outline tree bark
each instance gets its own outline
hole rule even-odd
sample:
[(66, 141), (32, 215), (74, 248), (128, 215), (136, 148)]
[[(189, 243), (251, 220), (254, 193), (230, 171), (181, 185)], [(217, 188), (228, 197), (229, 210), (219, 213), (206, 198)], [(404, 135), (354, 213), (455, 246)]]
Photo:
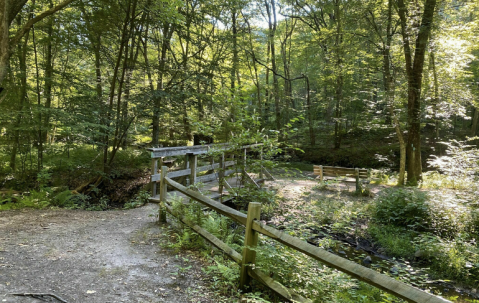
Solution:
[(408, 80), (408, 126), (407, 157), (408, 161), (407, 166), (407, 182), (411, 185), (417, 185), (422, 179), (421, 142), (420, 126), (421, 110), (420, 98), (424, 63), (428, 40), (430, 35), (436, 3), (436, 0), (426, 0), (421, 22), (415, 43), (414, 58), (412, 54), (410, 37), (407, 20), (407, 9), (403, 0), (398, 0), (398, 10), (401, 26), (401, 32), (403, 39), (403, 46), (406, 65), (406, 72)]
[(474, 107), (474, 114), (471, 129), (471, 136), (476, 136), (477, 132), (478, 125), (479, 119), (479, 109), (476, 107)]
[[(45, 77), (44, 81), (45, 109), (46, 109), (44, 117), (43, 127), (43, 131), (42, 133), (43, 137), (42, 142), (48, 142), (48, 134), (50, 130), (50, 116), (49, 109), (51, 108), (52, 100), (52, 91), (54, 62), (53, 57), (52, 50), (53, 28), (53, 17), (50, 17), (47, 23), (47, 41), (45, 59)], [(49, 5), (50, 9), (53, 8), (53, 4), (51, 0)]]
[(336, 23), (336, 37), (335, 41), (336, 53), (336, 84), (335, 95), (336, 99), (335, 112), (335, 135), (334, 148), (339, 149), (341, 144), (342, 136), (342, 121), (341, 123), (342, 114), (343, 85), (344, 83), (342, 65), (343, 61), (342, 54), (342, 31), (340, 3), (341, 0), (335, 0), (335, 8), (334, 15)]
[[(19, 96), (20, 100), (18, 111), (14, 125), (14, 139), (10, 161), (10, 165), (9, 165), (13, 172), (17, 171), (16, 170), (16, 157), (20, 143), (20, 131), (19, 129), (23, 116), (24, 103), (26, 102), (27, 92), (27, 68), (26, 61), (28, 40), (29, 36), (29, 32), (27, 32), (24, 38), (24, 43), (18, 46), (18, 55), (20, 71), (20, 92)], [(18, 18), (19, 22), (20, 24), (20, 18)]]

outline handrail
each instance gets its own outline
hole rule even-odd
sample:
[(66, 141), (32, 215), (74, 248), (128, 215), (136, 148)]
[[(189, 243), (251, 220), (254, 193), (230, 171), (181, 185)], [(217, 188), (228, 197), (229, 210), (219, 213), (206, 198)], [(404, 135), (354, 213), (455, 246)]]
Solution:
[(231, 208), (220, 203), (210, 198), (206, 197), (195, 191), (191, 190), (167, 177), (166, 176), (165, 181), (168, 185), (174, 187), (178, 191), (195, 200), (203, 204), (204, 205), (209, 207), (240, 224), (245, 225), (247, 216), (244, 214)]
[(451, 302), (442, 298), (438, 297), (396, 280), (386, 275), (377, 272), (344, 258), (340, 257), (321, 248), (312, 245), (298, 238), (289, 235), (283, 232), (259, 222), (254, 221), (252, 228), (260, 233), (273, 239), (287, 246), (303, 253), (327, 265), (354, 277), (383, 290), (403, 299), (409, 302), (419, 302), (423, 303), (436, 302)]
[[(307, 255), (327, 265), (392, 294), (409, 302), (424, 303), (438, 303), (451, 302), (445, 299), (426, 292), (365, 267), (349, 260), (338, 256), (318, 247), (312, 245), (296, 237), (291, 236), (285, 233), (267, 225), (257, 221), (253, 221), (251, 229), (283, 244)], [(247, 222), (247, 215), (224, 205), (197, 192), (189, 189), (165, 176), (164, 181), (175, 189), (189, 197), (233, 220), (245, 226)], [(248, 269), (248, 274), (273, 289), (272, 290), (285, 288), (282, 285), (274, 281), (272, 282), (265, 276), (255, 270)], [(237, 261), (238, 255), (230, 252), (228, 255)], [(291, 296), (292, 292), (288, 290), (286, 299), (293, 300)], [(308, 300), (299, 296), (301, 302), (308, 302)], [(173, 214), (168, 206), (165, 205), (168, 211)], [(197, 231), (199, 227), (192, 228)], [(213, 243), (217, 247), (221, 248), (217, 244)]]
[(220, 150), (227, 151), (231, 149), (250, 149), (256, 147), (264, 145), (261, 143), (246, 145), (238, 147), (235, 147), (227, 143), (217, 144), (202, 145), (190, 146), (172, 147), (152, 148), (146, 149), (151, 152), (151, 158), (154, 159), (164, 157), (182, 155), (190, 154), (194, 154), (198, 155), (207, 153), (211, 149), (216, 149)]

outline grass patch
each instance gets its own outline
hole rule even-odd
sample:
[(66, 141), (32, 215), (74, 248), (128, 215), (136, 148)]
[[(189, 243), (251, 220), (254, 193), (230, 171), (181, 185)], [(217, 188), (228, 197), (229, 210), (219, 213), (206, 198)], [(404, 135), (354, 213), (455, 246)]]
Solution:
[(368, 227), (367, 231), (374, 241), (380, 245), (385, 251), (387, 255), (394, 257), (409, 259), (414, 258), (415, 248), (413, 241), (417, 234), (402, 227), (398, 227), (389, 225), (372, 224), (372, 222)]

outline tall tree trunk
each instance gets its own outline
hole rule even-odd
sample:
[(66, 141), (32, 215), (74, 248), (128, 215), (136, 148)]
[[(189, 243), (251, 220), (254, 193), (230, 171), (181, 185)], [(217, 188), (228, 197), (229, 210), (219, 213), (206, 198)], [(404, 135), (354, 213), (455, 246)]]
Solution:
[[(19, 96), (20, 100), (18, 110), (14, 124), (14, 140), (10, 160), (10, 167), (15, 173), (16, 169), (16, 157), (20, 143), (20, 131), (19, 129), (22, 119), (24, 107), (24, 103), (26, 102), (27, 92), (27, 64), (26, 66), (27, 49), (29, 34), (29, 32), (27, 32), (24, 39), (24, 43), (18, 46), (18, 55), (20, 71), (20, 92)], [(19, 17), (18, 23), (21, 24)]]
[[(51, 107), (52, 99), (53, 70), (54, 66), (52, 50), (53, 30), (53, 26), (54, 20), (53, 16), (48, 19), (47, 26), (47, 41), (45, 59), (45, 73), (44, 86), (45, 104), (44, 106), (46, 110), (44, 115), (43, 130), (42, 134), (43, 136), (43, 142), (48, 142), (48, 134), (50, 130), (50, 118), (51, 116), (49, 111)], [(50, 9), (54, 6), (51, 0), (49, 2), (49, 7)]]
[[(283, 62), (284, 76), (285, 76), (284, 83), (285, 111), (284, 109), (285, 115), (284, 119), (287, 124), (290, 119), (290, 108), (294, 108), (292, 94), (292, 86), (290, 66), (290, 48), (288, 51), (288, 41), (291, 41), (291, 36), (293, 32), (295, 25), (295, 20), (291, 21), (291, 28), (289, 28), (288, 20), (285, 20), (286, 31), (284, 40), (281, 41), (281, 57)], [(287, 143), (288, 137), (288, 133), (285, 133), (285, 140)]]
[(9, 33), (9, 25), (10, 23), (8, 19), (8, 13), (10, 9), (9, 0), (0, 0), (0, 94), (2, 94), (2, 90), (1, 85), (5, 77), (7, 76), (10, 56)]
[[(122, 34), (120, 42), (120, 47), (116, 63), (114, 69), (110, 90), (109, 99), (109, 109), (107, 115), (107, 126), (109, 127), (111, 124), (111, 114), (113, 110), (115, 92), (116, 90), (116, 84), (118, 76), (119, 69), (123, 55), (123, 50), (127, 47), (128, 41), (128, 28), (130, 17), (131, 1), (128, 1), (127, 6), (126, 16), (124, 22), (122, 30)], [(109, 172), (108, 156), (109, 142), (109, 133), (108, 129), (104, 139), (103, 162), (103, 169), (105, 173)], [(114, 159), (111, 156), (110, 159)]]
[(421, 110), (421, 91), (423, 71), (426, 49), (431, 30), (436, 3), (436, 0), (426, 0), (422, 17), (421, 23), (418, 27), (418, 32), (415, 43), (414, 57), (413, 59), (410, 43), (410, 32), (408, 26), (407, 15), (407, 8), (403, 0), (398, 0), (398, 10), (401, 26), (401, 34), (403, 38), (403, 44), (406, 67), (406, 71), (408, 82), (408, 125), (407, 160), (408, 158), (407, 169), (407, 182), (411, 185), (417, 185), (422, 179), (421, 142), (420, 126)]
[(308, 76), (304, 75), (306, 81), (307, 99), (306, 97), (307, 102), (308, 122), (310, 141), (311, 146), (315, 146), (315, 136), (313, 124), (313, 119), (312, 106), (310, 98), (310, 85)]
[(35, 37), (35, 29), (36, 28), (32, 27), (32, 37), (34, 49), (34, 57), (36, 76), (36, 85), (37, 101), (38, 119), (37, 124), (38, 122), (37, 139), (37, 167), (39, 172), (43, 166), (43, 145), (42, 126), (41, 101), (40, 82), (40, 78), (38, 62), (38, 58), (37, 45)]
[(275, 35), (277, 27), (277, 20), (276, 11), (275, 0), (270, 0), (270, 4), (267, 0), (265, 0), (265, 5), (268, 17), (269, 37), (269, 44), (270, 48), (272, 69), (273, 77), (273, 93), (275, 109), (275, 120), (276, 128), (280, 133), (280, 140), (282, 140), (281, 114), (280, 102), (279, 87), (278, 71), (276, 63), (275, 50)]
[(474, 107), (474, 114), (471, 129), (471, 136), (476, 136), (477, 130), (479, 123), (479, 109), (476, 107)]
[(435, 56), (434, 52), (430, 52), (430, 65), (432, 69), (433, 75), (434, 93), (433, 104), (435, 132), (434, 141), (435, 146), (436, 146), (439, 139), (439, 119), (438, 115), (439, 95), (439, 87), (438, 78), (435, 61)]
[(399, 173), (397, 185), (400, 186), (404, 185), (405, 178), (406, 158), (406, 145), (398, 117), (397, 116), (394, 111), (395, 87), (395, 82), (391, 68), (390, 53), (393, 33), (392, 32), (392, 18), (393, 0), (388, 0), (388, 10), (386, 30), (386, 40), (382, 50), (383, 56), (383, 64), (384, 78), (386, 101), (386, 105), (389, 111), (389, 116), (392, 120), (398, 139), (400, 148), (400, 156)]
[[(167, 53), (170, 46), (170, 42), (175, 28), (174, 24), (170, 24), (165, 21), (162, 30), (162, 37), (161, 50), (159, 54), (158, 61), (158, 73), (157, 88), (157, 92), (163, 92), (165, 88), (164, 87), (164, 79), (166, 71)], [(159, 132), (160, 114), (160, 110), (162, 103), (163, 98), (161, 96), (157, 95), (154, 100), (153, 121), (152, 146), (159, 146)]]
[(335, 135), (334, 148), (340, 148), (342, 137), (342, 120), (341, 122), (342, 114), (343, 85), (344, 83), (342, 65), (343, 60), (342, 55), (342, 31), (340, 3), (341, 0), (335, 0), (335, 10), (334, 14), (336, 23), (336, 37), (335, 41), (336, 53), (336, 84), (335, 95), (336, 99), (335, 112)]

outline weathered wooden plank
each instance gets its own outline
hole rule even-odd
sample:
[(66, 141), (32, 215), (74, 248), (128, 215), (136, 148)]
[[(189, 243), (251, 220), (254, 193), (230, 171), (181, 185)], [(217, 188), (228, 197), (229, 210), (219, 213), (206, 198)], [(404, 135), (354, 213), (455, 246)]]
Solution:
[[(357, 176), (354, 174), (336, 174), (325, 173), (323, 174), (323, 178), (326, 177), (339, 177), (337, 178), (346, 177), (354, 178)], [(361, 175), (360, 173), (359, 177), (362, 179), (366, 179), (368, 178), (367, 175)]]
[(245, 175), (246, 180), (247, 180), (257, 187), (257, 188), (261, 188), (261, 186), (257, 183), (256, 182), (246, 171), (247, 170), (243, 170), (243, 174)]
[(262, 167), (261, 168), (264, 173), (268, 178), (269, 180), (274, 181), (275, 179), (272, 175), (266, 168)]
[[(219, 181), (219, 175), (218, 173), (215, 173), (211, 174), (205, 175), (198, 177), (197, 178), (197, 182), (209, 182), (218, 179)], [(235, 170), (228, 170), (224, 172), (224, 175), (225, 177), (230, 175), (236, 172)]]
[(213, 174), (204, 175), (199, 177), (197, 177), (197, 182), (207, 182), (215, 180), (218, 178), (217, 173), (213, 173)]
[(166, 223), (166, 214), (164, 208), (167, 197), (167, 185), (165, 181), (167, 175), (168, 167), (162, 165), (161, 169), (160, 190), (160, 195), (159, 216), (159, 222), (162, 223)]
[(205, 171), (214, 170), (219, 168), (219, 163), (213, 163), (215, 164), (211, 164), (203, 166), (197, 168), (197, 173)]
[(451, 302), (443, 298), (427, 293), (409, 285), (405, 284), (387, 276), (348, 260), (340, 257), (318, 247), (311, 245), (300, 239), (289, 235), (281, 231), (277, 230), (262, 223), (255, 221), (253, 223), (253, 229), (283, 244), (301, 252), (329, 266), (339, 270), (367, 283), (372, 285), (403, 299), (409, 302), (426, 303), (438, 303)]
[(204, 229), (199, 226), (188, 223), (188, 221), (176, 214), (170, 206), (166, 205), (166, 210), (176, 218), (189, 227), (216, 247), (222, 251), (230, 258), (237, 263), (241, 265), (242, 258), (241, 254), (240, 254), (216, 237)]
[[(156, 175), (158, 171), (158, 159), (153, 159), (151, 160), (152, 174), (155, 175)], [(151, 180), (152, 184), (152, 190), (151, 194), (152, 196), (156, 196), (157, 192), (157, 185), (155, 181)]]
[[(231, 145), (226, 143), (222, 144), (212, 144), (208, 145), (188, 146), (174, 147), (152, 148), (148, 149), (151, 153), (151, 158), (158, 158), (162, 157), (184, 155), (189, 153), (192, 154), (203, 154), (207, 153), (210, 149), (225, 150), (234, 149)], [(250, 145), (239, 147), (239, 149), (249, 149), (261, 146), (263, 144), (254, 144)]]
[[(354, 172), (356, 168), (338, 167), (326, 166), (322, 166), (323, 170), (324, 171), (328, 170), (329, 171), (352, 171)], [(315, 165), (313, 166), (314, 170), (319, 172), (321, 170), (321, 166)], [(367, 173), (368, 171), (368, 169), (363, 168), (359, 168), (360, 173)]]
[(197, 171), (196, 173), (197, 165), (197, 155), (190, 155), (189, 159), (190, 179), (190, 184), (195, 184), (197, 180)]
[(280, 296), (288, 301), (306, 303), (312, 303), (312, 300), (303, 297), (299, 295), (293, 290), (287, 288), (267, 275), (256, 268), (251, 268), (251, 266), (248, 270), (248, 274), (253, 278), (268, 287)]
[[(216, 169), (220, 168), (219, 167), (219, 163), (215, 163), (213, 164), (202, 166), (197, 168), (196, 171), (198, 173), (205, 171)], [(233, 166), (237, 163), (234, 161), (226, 161), (225, 163), (225, 167)]]
[[(351, 169), (347, 168), (349, 169), (323, 169), (323, 172), (338, 173), (342, 174), (343, 173), (355, 173), (355, 168)], [(367, 174), (367, 172), (365, 169), (364, 171), (360, 171), (360, 173)]]
[(209, 198), (205, 197), (199, 193), (195, 191), (188, 189), (182, 185), (176, 182), (169, 178), (165, 178), (166, 183), (173, 187), (180, 192), (193, 199), (207, 206), (224, 215), (241, 224), (246, 225), (246, 215)]

